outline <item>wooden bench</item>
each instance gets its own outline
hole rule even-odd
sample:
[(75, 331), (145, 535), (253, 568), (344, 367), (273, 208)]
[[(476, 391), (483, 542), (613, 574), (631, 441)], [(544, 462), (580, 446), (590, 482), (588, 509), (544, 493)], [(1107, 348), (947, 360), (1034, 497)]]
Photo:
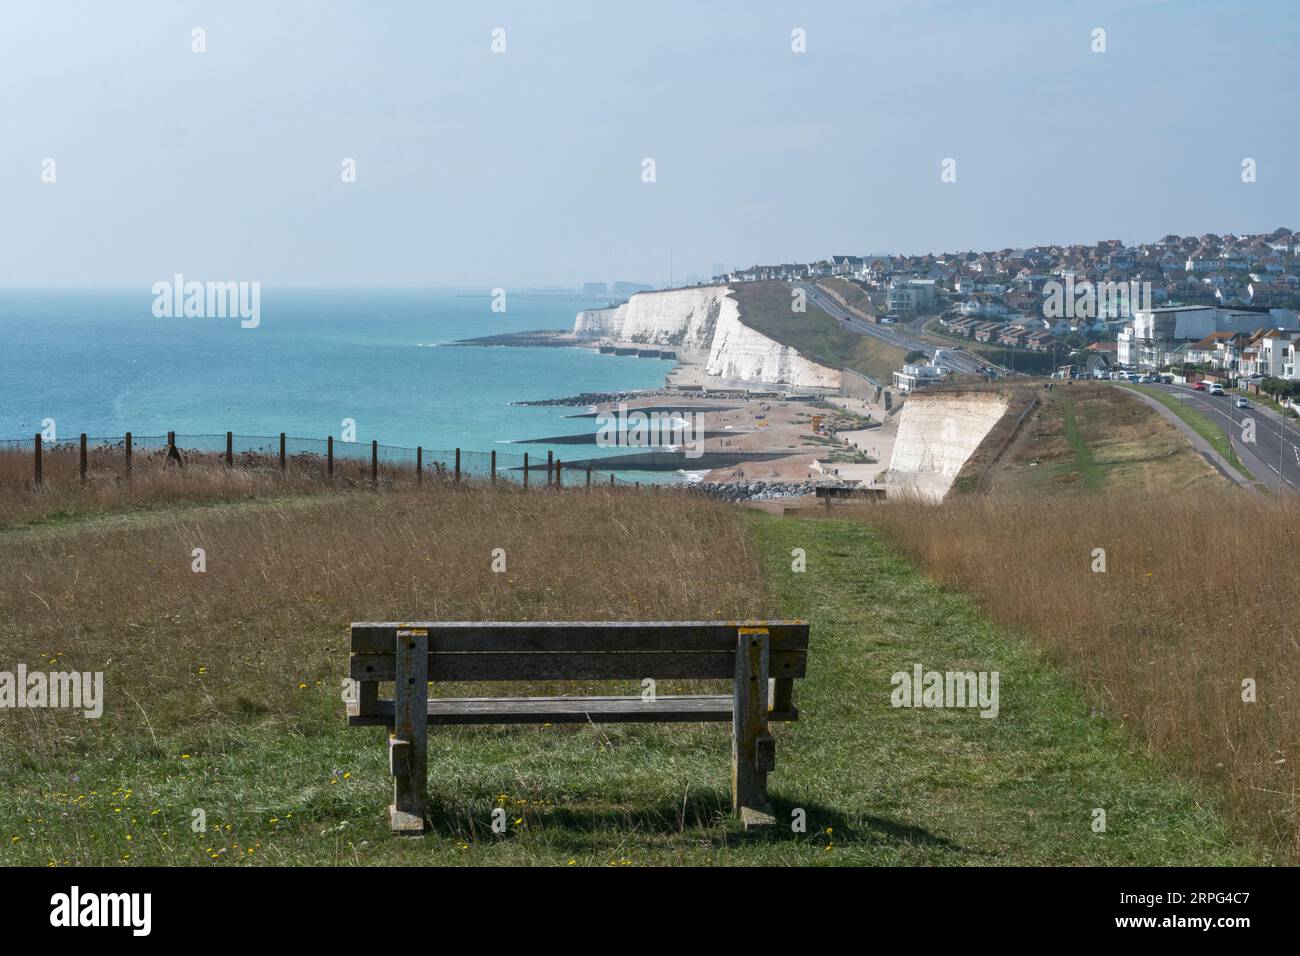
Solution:
[[(732, 722), (732, 804), (747, 829), (774, 825), (765, 779), (775, 764), (775, 744), (767, 729), (768, 721), (793, 721), (799, 716), (792, 700), (794, 679), (805, 677), (809, 631), (807, 622), (576, 622), (572, 623), (450, 622), (352, 623), (350, 677), (356, 682), (347, 707), (349, 726), (389, 726), (390, 768), (395, 781), (390, 820), (394, 833), (423, 833), (427, 780), (427, 725), (637, 722)], [(726, 679), (733, 682), (732, 693), (718, 695), (488, 698), (428, 698), (430, 681), (646, 680)], [(393, 681), (394, 699), (380, 700), (379, 684)]]

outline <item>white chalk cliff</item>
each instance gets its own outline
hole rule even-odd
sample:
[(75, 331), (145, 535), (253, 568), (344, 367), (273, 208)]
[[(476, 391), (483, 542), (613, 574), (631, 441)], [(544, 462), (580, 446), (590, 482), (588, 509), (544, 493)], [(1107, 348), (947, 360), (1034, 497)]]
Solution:
[(989, 392), (955, 393), (929, 393), (922, 390), (909, 396), (899, 418), (898, 430), (885, 483), (887, 495), (915, 495), (927, 500), (938, 501), (944, 498), (967, 460), (1006, 411), (1009, 402), (1003, 396)]
[(725, 285), (655, 292), (638, 293), (616, 308), (579, 312), (573, 330), (579, 338), (707, 350), (709, 355), (705, 373), (721, 378), (769, 384), (788, 384), (798, 387), (840, 387), (840, 371), (807, 360), (795, 349), (772, 340), (744, 324), (737, 301)]

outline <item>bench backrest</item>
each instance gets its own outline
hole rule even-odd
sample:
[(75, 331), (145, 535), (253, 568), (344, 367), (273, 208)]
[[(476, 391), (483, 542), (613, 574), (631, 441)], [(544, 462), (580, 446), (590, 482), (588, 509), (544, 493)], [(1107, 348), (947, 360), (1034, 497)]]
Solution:
[(392, 681), (396, 674), (396, 640), (398, 631), (426, 632), (428, 645), (428, 679), (432, 681), (491, 681), (639, 679), (733, 679), (739, 627), (767, 627), (770, 647), (769, 674), (774, 679), (804, 678), (806, 671), (809, 625), (802, 621), (704, 622), (367, 622), (351, 624), (350, 677), (361, 682)]

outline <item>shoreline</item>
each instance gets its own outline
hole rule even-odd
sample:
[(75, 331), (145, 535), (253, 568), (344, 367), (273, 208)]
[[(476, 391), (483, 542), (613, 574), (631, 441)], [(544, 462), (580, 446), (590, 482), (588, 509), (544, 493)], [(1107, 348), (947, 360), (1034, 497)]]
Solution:
[[(820, 485), (880, 490), (898, 425), (892, 411), (862, 398), (845, 397), (832, 390), (720, 378), (706, 374), (707, 351), (674, 347), (671, 366), (661, 387), (586, 393), (511, 403), (536, 407), (570, 407), (583, 410), (565, 417), (575, 423), (574, 433), (516, 442), (520, 444), (595, 445), (597, 433), (581, 430), (581, 422), (621, 412), (693, 416), (701, 448), (693, 459), (680, 450), (645, 445), (643, 450), (609, 456), (576, 458), (565, 464), (651, 472), (679, 472), (681, 484), (714, 489), (710, 492), (739, 500), (805, 497)], [(637, 354), (666, 351), (637, 343), (585, 338), (560, 330), (536, 330), (451, 343), (457, 345), (584, 348), (608, 354)]]

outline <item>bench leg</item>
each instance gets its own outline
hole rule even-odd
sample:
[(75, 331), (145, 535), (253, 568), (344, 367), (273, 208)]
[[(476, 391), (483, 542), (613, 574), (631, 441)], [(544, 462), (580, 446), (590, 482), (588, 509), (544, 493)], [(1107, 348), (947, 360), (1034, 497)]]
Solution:
[(394, 802), (390, 809), (390, 823), (393, 833), (417, 835), (424, 831), (424, 814), (427, 795), (427, 699), (428, 643), (427, 634), (423, 632), (398, 630), (396, 641), (396, 659), (394, 704), (395, 712), (394, 728), (389, 740), (390, 768), (394, 778)]
[(732, 766), (732, 788), (733, 810), (740, 815), (745, 830), (773, 827), (775, 823), (767, 793), (767, 772), (774, 767), (774, 740), (767, 732), (769, 680), (769, 631), (764, 628), (739, 628), (734, 686)]

